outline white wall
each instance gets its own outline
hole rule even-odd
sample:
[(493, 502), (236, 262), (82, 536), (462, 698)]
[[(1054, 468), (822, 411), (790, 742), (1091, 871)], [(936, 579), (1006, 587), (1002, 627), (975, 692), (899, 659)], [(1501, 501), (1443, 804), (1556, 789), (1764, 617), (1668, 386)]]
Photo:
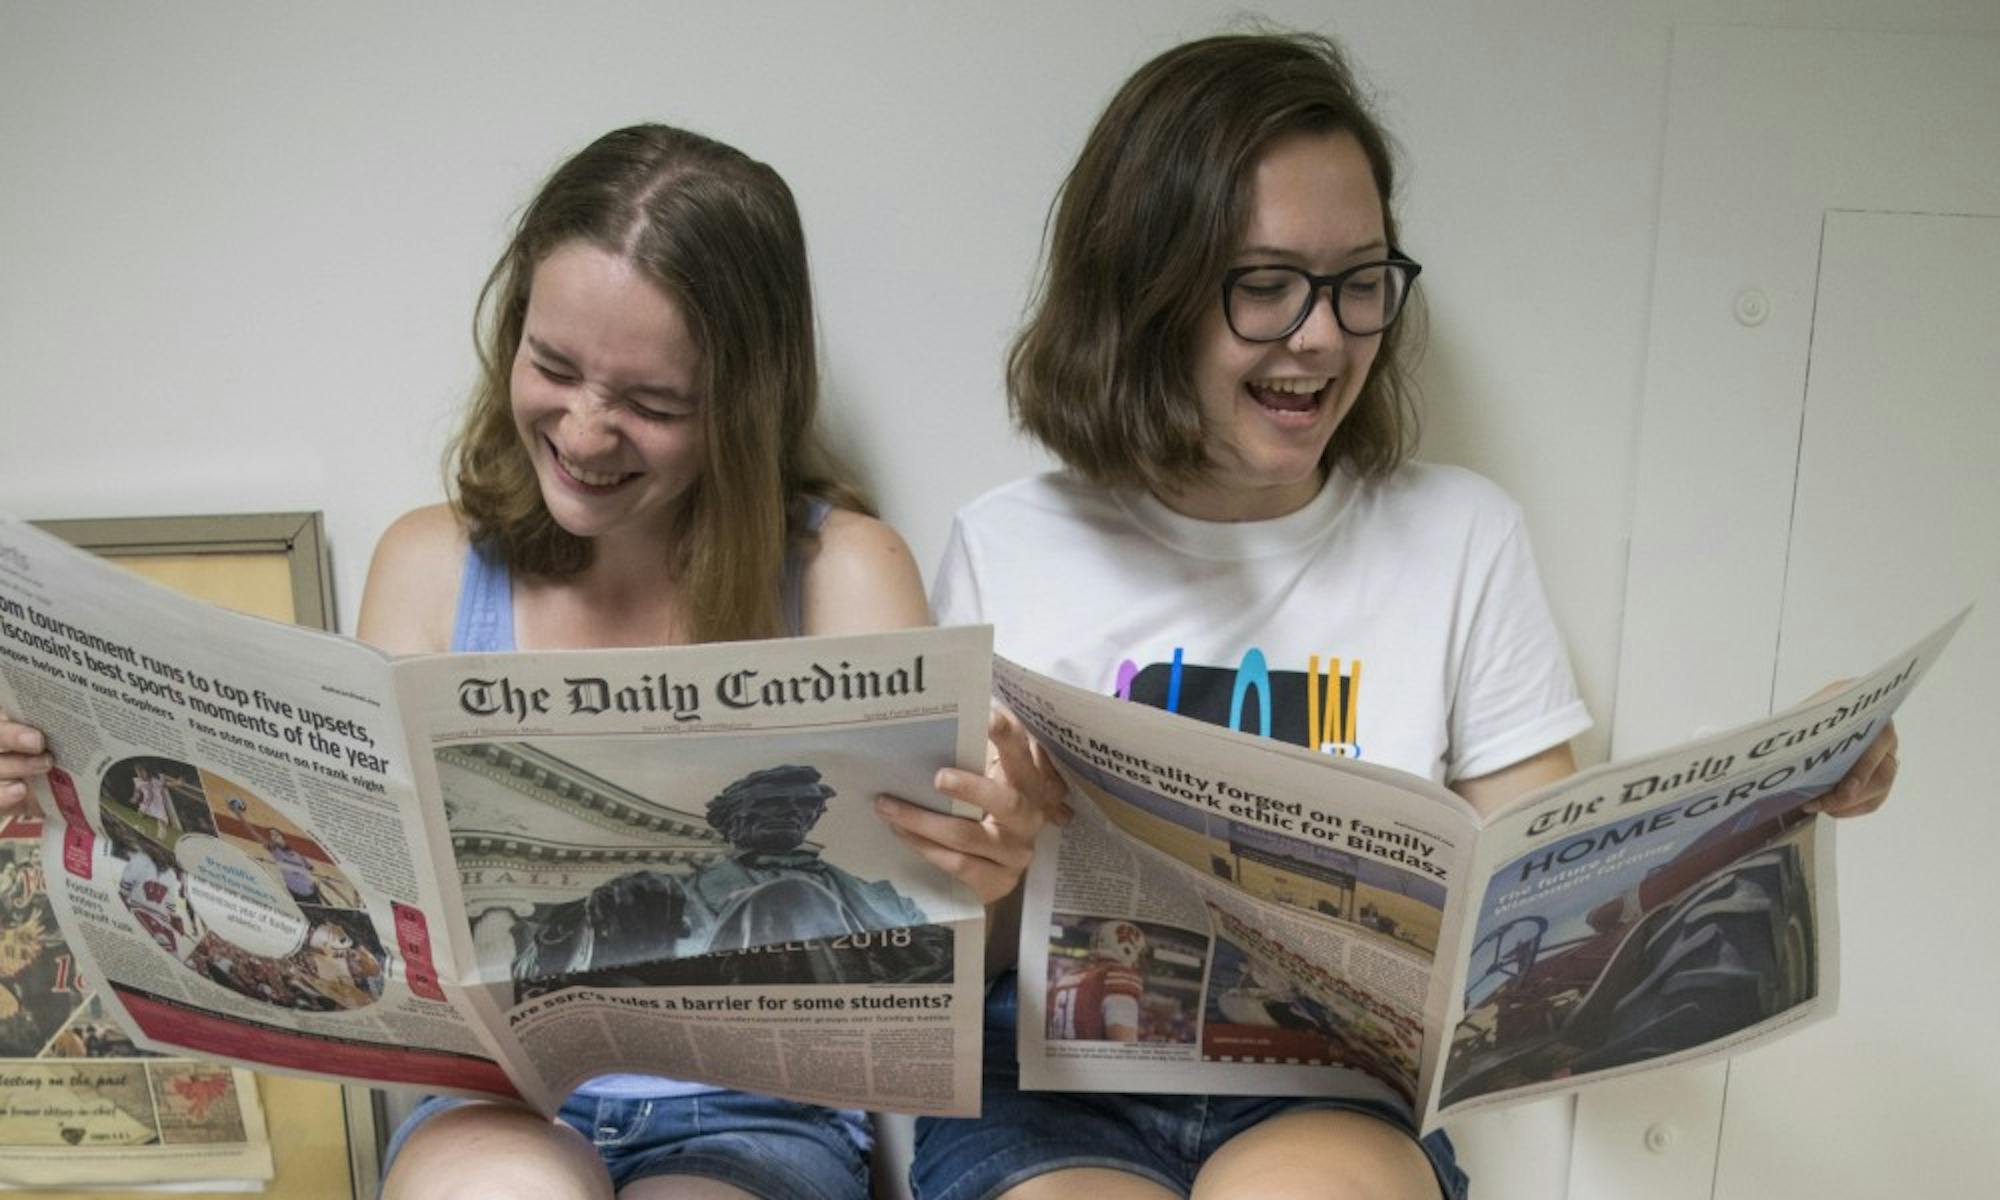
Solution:
[[(0, 398), (6, 429), (0, 507), (38, 517), (321, 508), (329, 516), (342, 627), (351, 628), (372, 541), (398, 512), (440, 496), (439, 452), (470, 377), (469, 307), (513, 214), (554, 161), (610, 127), (646, 118), (681, 123), (736, 143), (780, 168), (800, 196), (816, 268), (832, 430), (925, 564), (934, 561), (956, 505), (1041, 461), (1007, 429), (997, 363), (1024, 301), (1049, 196), (1098, 108), (1129, 69), (1174, 41), (1222, 28), (1238, 9), (1213, 3), (963, 5), (876, 4), (128, 4), (0, 2)], [(1497, 478), (1528, 506), (1548, 582), (1593, 710), (1605, 715), (1612, 696), (1669, 39), (1675, 22), (1710, 20), (1922, 30), (2000, 30), (2000, 6), (1978, 3), (1478, 0), (1422, 5), (1269, 3), (1272, 21), (1331, 30), (1349, 42), (1407, 151), (1406, 230), (1433, 312), (1426, 456), (1468, 464)]]
[[(934, 562), (955, 506), (1042, 461), (1009, 433), (998, 383), (998, 360), (1025, 298), (1049, 197), (1098, 108), (1132, 67), (1175, 41), (1223, 28), (1238, 6), (1204, 2), (1015, 5), (628, 3), (249, 4), (0, 1), (0, 508), (38, 517), (322, 509), (330, 522), (342, 627), (352, 628), (370, 546), (395, 514), (441, 495), (438, 455), (471, 376), (470, 305), (515, 211), (554, 161), (611, 127), (649, 118), (683, 124), (735, 143), (779, 168), (800, 196), (817, 273), (832, 431), (925, 563)], [(1451, 0), (1268, 2), (1273, 22), (1331, 30), (1350, 44), (1407, 153), (1402, 213), (1433, 315), (1426, 456), (1482, 469), (1522, 499), (1587, 698), (1607, 730), (1617, 657), (1672, 27), (1689, 22), (2000, 34), (2000, 4), (1985, 0)], [(1528, 1113), (1498, 1113), (1472, 1132), (1500, 1151), (1549, 1127)], [(1516, 1195), (1558, 1194), (1560, 1179), (1490, 1179)]]

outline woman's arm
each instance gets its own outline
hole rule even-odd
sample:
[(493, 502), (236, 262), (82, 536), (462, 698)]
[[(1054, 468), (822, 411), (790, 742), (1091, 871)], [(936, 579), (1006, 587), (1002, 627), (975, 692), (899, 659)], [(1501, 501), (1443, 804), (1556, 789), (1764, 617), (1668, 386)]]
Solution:
[(1450, 785), (1452, 790), (1472, 804), (1482, 817), (1488, 816), (1519, 797), (1575, 774), (1577, 768), (1570, 745), (1566, 741), (1514, 764), (1475, 778), (1458, 780)]
[[(1019, 910), (1004, 903), (1017, 893), (1044, 818), (1044, 804), (1008, 781), (1042, 778), (1036, 752), (1017, 723), (996, 713), (989, 727), (991, 767), (986, 775), (946, 767), (937, 773), (933, 785), (947, 797), (983, 811), (979, 820), (939, 812), (889, 796), (877, 797), (877, 812), (897, 836), (928, 861), (966, 884), (989, 907), (989, 961), (1000, 948), (1010, 959), (1014, 948), (1009, 921)], [(881, 521), (838, 510), (828, 516), (807, 566), (802, 601), (804, 634), (857, 633), (926, 625), (931, 623), (916, 565), (901, 537)]]
[(906, 544), (897, 532), (884, 522), (851, 511), (835, 510), (827, 514), (815, 543), (807, 552), (802, 581), (802, 633), (809, 635), (869, 633), (924, 626), (931, 624), (920, 575)]

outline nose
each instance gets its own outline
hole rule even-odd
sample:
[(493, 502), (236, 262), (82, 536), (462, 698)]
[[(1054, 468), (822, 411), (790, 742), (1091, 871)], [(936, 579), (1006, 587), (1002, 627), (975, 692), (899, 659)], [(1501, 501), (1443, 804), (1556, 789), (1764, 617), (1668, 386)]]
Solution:
[(617, 421), (618, 407), (615, 402), (599, 394), (593, 388), (579, 387), (572, 395), (562, 423), (566, 451), (573, 456), (579, 457), (610, 448), (619, 440)]
[(1327, 284), (1316, 287), (1309, 301), (1305, 318), (1289, 340), (1293, 348), (1301, 351), (1330, 349), (1339, 345), (1345, 336), (1334, 311), (1339, 299), (1333, 285)]

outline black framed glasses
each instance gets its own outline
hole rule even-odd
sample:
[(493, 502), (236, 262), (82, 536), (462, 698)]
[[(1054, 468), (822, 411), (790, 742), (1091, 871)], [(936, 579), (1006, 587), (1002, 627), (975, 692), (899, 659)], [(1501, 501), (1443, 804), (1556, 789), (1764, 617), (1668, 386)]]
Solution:
[(1223, 304), (1226, 321), (1235, 336), (1250, 342), (1278, 342), (1302, 327), (1322, 290), (1330, 290), (1335, 321), (1346, 335), (1360, 337), (1380, 333), (1398, 319), (1421, 265), (1392, 250), (1387, 259), (1359, 264), (1334, 274), (1320, 275), (1289, 265), (1250, 265), (1230, 269), (1223, 276)]

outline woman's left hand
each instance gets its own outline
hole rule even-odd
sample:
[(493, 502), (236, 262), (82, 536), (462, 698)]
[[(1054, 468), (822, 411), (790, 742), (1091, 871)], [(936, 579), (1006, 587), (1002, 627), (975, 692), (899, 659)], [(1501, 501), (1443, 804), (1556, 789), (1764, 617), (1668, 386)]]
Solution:
[(1892, 720), (1837, 784), (1823, 795), (1804, 806), (1805, 811), (1843, 818), (1872, 813), (1886, 801), (1898, 772), (1899, 764), (1897, 757), (1898, 737)]
[[(1803, 806), (1803, 811), (1843, 818), (1872, 813), (1886, 801), (1898, 770), (1897, 754), (1898, 738), (1894, 725), (1890, 721), (1837, 784), (1819, 797)], [(1806, 699), (1803, 703), (1809, 705), (1833, 696), (1854, 682), (1852, 677), (1831, 682)]]
[(988, 906), (1010, 894), (1019, 884), (1031, 860), (1037, 835), (1047, 821), (1067, 822), (1066, 787), (1046, 757), (1012, 716), (996, 710), (989, 726), (991, 760), (986, 776), (948, 767), (937, 772), (935, 787), (948, 797), (984, 811), (978, 819), (938, 811), (886, 795), (876, 798), (877, 812), (897, 836), (928, 861), (966, 884)]

